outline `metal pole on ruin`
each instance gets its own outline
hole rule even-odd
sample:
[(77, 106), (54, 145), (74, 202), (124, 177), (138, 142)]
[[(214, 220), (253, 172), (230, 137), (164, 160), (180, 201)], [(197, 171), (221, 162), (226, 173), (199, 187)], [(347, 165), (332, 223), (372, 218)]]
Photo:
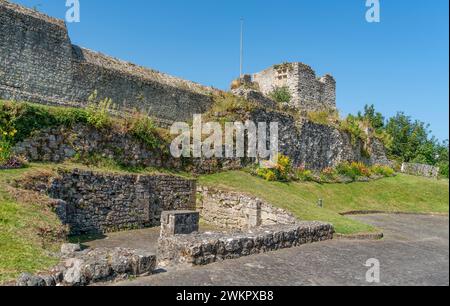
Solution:
[(243, 76), (243, 61), (244, 43), (244, 20), (245, 19), (241, 18), (241, 25), (240, 42), (240, 77), (242, 80)]

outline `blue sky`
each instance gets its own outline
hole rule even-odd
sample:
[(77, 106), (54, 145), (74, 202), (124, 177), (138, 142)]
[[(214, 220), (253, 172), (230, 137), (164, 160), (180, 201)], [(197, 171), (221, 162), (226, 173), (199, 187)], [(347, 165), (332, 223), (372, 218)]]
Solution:
[[(337, 104), (343, 115), (361, 110), (365, 104), (375, 104), (378, 110), (388, 117), (401, 110), (415, 118), (430, 124), (434, 135), (443, 140), (449, 138), (449, 0), (422, 1), (418, 0), (381, 0), (381, 23), (366, 23), (365, 16), (365, 0), (141, 0), (79, 0), (81, 5), (81, 22), (68, 25), (73, 43), (129, 61), (207, 85), (227, 89), (231, 80), (239, 75), (239, 19), (244, 16), (246, 25), (245, 73), (257, 72), (274, 64), (287, 61), (300, 61), (311, 65), (319, 75), (330, 73), (337, 79)], [(64, 0), (15, 0), (15, 2), (31, 7), (35, 6), (41, 11), (56, 17), (64, 18), (66, 9)]]

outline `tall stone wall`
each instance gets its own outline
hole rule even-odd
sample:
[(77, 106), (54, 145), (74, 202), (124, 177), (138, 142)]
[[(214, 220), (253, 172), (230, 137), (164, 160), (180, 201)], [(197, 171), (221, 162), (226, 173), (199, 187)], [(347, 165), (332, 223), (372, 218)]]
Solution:
[(311, 67), (302, 63), (285, 63), (287, 64), (276, 65), (261, 72), (253, 75), (253, 81), (258, 84), (261, 91), (266, 95), (273, 91), (275, 87), (281, 87), (288, 86), (292, 97), (290, 105), (304, 111), (317, 111), (327, 109), (336, 109), (336, 82), (331, 75), (326, 75), (318, 79), (316, 74)]
[(8, 99), (27, 100), (41, 102), (56, 103), (62, 98), (69, 97), (71, 92), (72, 77), (70, 73), (72, 69), (72, 47), (64, 22), (4, 1), (0, 1), (0, 98)]
[(103, 173), (79, 170), (73, 171), (60, 171), (59, 176), (53, 180), (48, 192), (51, 197), (65, 201), (64, 213), (60, 213), (63, 209), (59, 207), (59, 216), (65, 216), (64, 222), (70, 226), (71, 234), (101, 233), (127, 229), (132, 229), (159, 226), (162, 212), (169, 210), (191, 210), (195, 208), (196, 181), (168, 175), (147, 175), (149, 176)]
[(215, 90), (200, 85), (128, 63), (85, 49), (72, 45), (64, 22), (11, 3), (0, 0), (0, 99), (22, 100), (50, 104), (82, 106), (96, 89), (100, 98), (110, 97), (118, 105), (126, 109), (137, 109), (148, 112), (155, 117), (172, 120), (190, 120), (193, 114), (205, 112), (212, 103), (211, 93)]

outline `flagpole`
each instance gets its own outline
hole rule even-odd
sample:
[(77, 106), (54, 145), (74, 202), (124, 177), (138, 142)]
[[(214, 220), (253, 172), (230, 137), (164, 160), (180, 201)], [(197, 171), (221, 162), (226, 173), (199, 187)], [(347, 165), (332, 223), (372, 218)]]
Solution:
[(240, 45), (240, 77), (242, 80), (243, 74), (243, 61), (244, 43), (244, 36), (243, 38), (244, 32), (243, 34), (244, 28), (244, 20), (245, 19), (241, 18), (241, 28)]

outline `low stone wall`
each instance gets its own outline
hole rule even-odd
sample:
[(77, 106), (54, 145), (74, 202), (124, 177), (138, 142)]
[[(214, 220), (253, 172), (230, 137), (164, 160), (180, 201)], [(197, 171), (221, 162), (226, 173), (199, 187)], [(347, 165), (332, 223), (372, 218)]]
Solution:
[(53, 198), (60, 199), (64, 201), (58, 208), (58, 214), (70, 228), (71, 234), (100, 233), (129, 229), (143, 228), (160, 225), (161, 213), (166, 210), (178, 210), (193, 209), (195, 205), (195, 198), (196, 182), (175, 176), (165, 175), (141, 175), (102, 173), (81, 170), (60, 170), (57, 178), (53, 179), (47, 193)]
[(441, 170), (437, 167), (432, 166), (423, 164), (405, 163), (402, 164), (401, 172), (407, 174), (426, 177), (433, 178), (437, 178)]
[(160, 239), (158, 247), (158, 262), (161, 266), (180, 265), (195, 266), (200, 265), (204, 265), (228, 259), (234, 259), (245, 256), (287, 248), (299, 246), (304, 244), (333, 239), (334, 230), (332, 225), (318, 222), (301, 222), (296, 225), (280, 225), (265, 227), (260, 227), (247, 232), (227, 234), (228, 233), (196, 233), (188, 235), (177, 235)]
[(294, 224), (299, 221), (290, 213), (282, 209), (274, 207), (268, 203), (256, 197), (236, 192), (225, 191), (207, 187), (199, 186), (197, 189), (197, 210), (200, 212), (202, 219), (208, 223), (220, 228), (241, 230), (261, 226), (268, 226), (278, 224)]
[(125, 279), (131, 276), (138, 276), (152, 274), (156, 267), (156, 255), (142, 251), (119, 248), (113, 249), (104, 249), (100, 248), (96, 249), (72, 253), (61, 260), (60, 264), (55, 267), (50, 271), (39, 275), (23, 274), (19, 277), (16, 283), (17, 286), (30, 286), (34, 287), (39, 286), (43, 287), (48, 286), (86, 286), (90, 284), (121, 279)]

